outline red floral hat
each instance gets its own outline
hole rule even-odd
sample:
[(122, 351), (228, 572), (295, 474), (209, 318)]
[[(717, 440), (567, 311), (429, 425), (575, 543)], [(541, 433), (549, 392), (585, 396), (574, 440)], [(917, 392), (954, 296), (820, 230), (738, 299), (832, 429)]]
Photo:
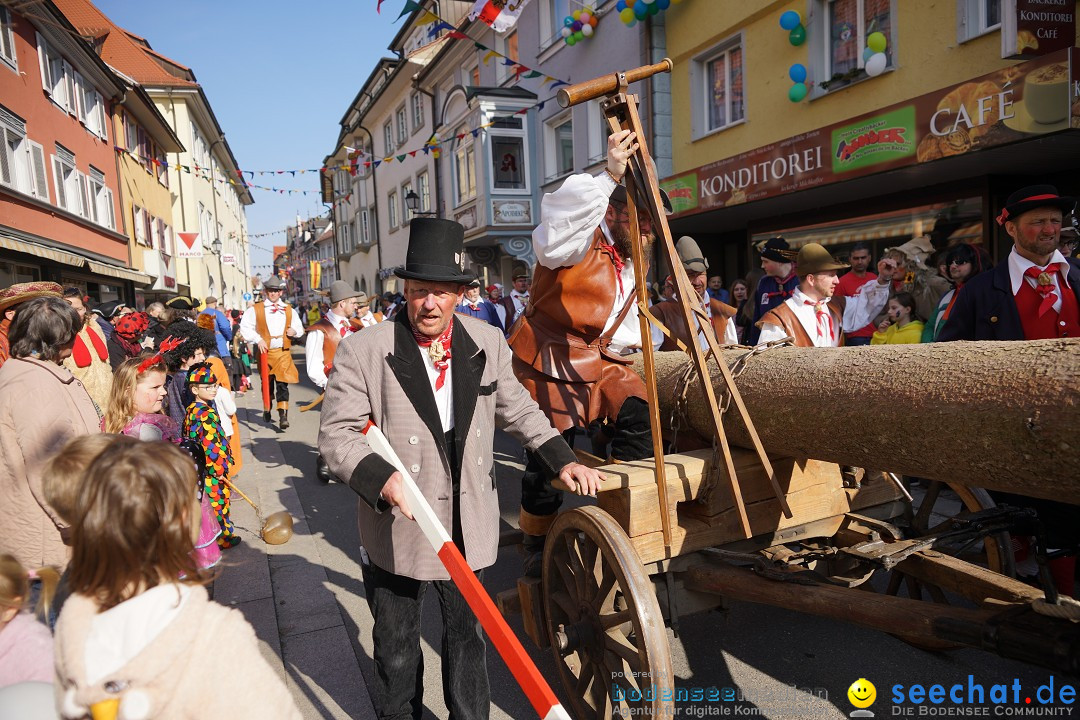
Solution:
[(0, 291), (0, 312), (16, 305), (40, 297), (53, 297), (62, 298), (63, 288), (55, 282), (40, 282), (17, 283)]

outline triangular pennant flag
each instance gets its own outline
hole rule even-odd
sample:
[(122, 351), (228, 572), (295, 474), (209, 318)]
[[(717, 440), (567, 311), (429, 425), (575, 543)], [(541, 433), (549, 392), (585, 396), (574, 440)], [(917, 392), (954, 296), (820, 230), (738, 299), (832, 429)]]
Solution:
[(552, 84), (550, 89), (554, 89), (562, 85), (569, 85), (569, 83), (561, 80), (557, 80)]
[(402, 154), (397, 156), (396, 157), (397, 161), (399, 162), (403, 162), (407, 155), (406, 154)]
[(516, 64), (515, 61), (507, 57), (508, 58), (504, 58), (504, 60), (503, 64), (506, 66), (512, 66)]
[(397, 18), (394, 22), (396, 22), (406, 15), (416, 10), (420, 9), (420, 5), (413, 0), (406, 0), (405, 5)]
[(500, 55), (493, 50), (489, 50), (483, 57), (482, 60), (485, 66), (488, 65), (491, 59)]
[(478, 129), (473, 129), (471, 132), (473, 138), (477, 138), (480, 131), (479, 127)]
[(540, 76), (543, 74), (536, 70), (532, 70), (524, 77), (527, 79), (535, 78)]
[(415, 157), (417, 152), (417, 150), (412, 150), (414, 151), (411, 151), (407, 154), (411, 157)]
[(458, 39), (463, 40), (469, 38), (465, 34), (460, 32), (461, 31), (453, 30), (448, 33), (448, 37), (454, 39)]
[(422, 26), (430, 24), (437, 21), (438, 17), (434, 13), (427, 11), (417, 19), (416, 23), (418, 26)]

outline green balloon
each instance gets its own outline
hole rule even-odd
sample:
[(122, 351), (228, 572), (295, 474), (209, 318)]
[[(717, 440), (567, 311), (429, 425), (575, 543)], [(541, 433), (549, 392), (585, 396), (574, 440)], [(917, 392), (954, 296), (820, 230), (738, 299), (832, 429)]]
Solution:
[(808, 89), (805, 83), (796, 83), (791, 86), (788, 95), (790, 101), (794, 103), (801, 102), (806, 96), (808, 92)]
[(581, 42), (584, 38), (583, 34), (580, 30), (575, 32), (573, 36), (574, 36), (576, 42)]
[(806, 40), (806, 31), (804, 26), (800, 24), (791, 30), (789, 34), (789, 41), (792, 46), (801, 46)]
[(655, 1), (649, 5), (648, 10), (649, 15), (657, 15), (660, 10), (659, 6)]
[(867, 46), (875, 53), (880, 53), (884, 52), (887, 46), (887, 38), (882, 32), (873, 32), (867, 38)]
[(565, 40), (566, 44), (571, 46), (575, 45), (577, 41), (574, 35), (569, 35)]

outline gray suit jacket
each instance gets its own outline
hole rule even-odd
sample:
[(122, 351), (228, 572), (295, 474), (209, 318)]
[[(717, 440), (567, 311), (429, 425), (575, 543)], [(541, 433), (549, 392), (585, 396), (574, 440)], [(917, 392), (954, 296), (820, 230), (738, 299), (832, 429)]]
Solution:
[[(345, 479), (359, 496), (358, 523), (362, 542), (373, 563), (386, 571), (420, 580), (447, 580), (449, 576), (416, 523), (408, 520), (378, 497), (394, 469), (370, 448), (362, 433), (370, 419), (381, 429), (452, 537), (453, 504), (449, 458), (445, 457), (442, 429), (424, 360), (403, 312), (392, 321), (368, 327), (341, 340), (325, 390), (318, 447), (334, 476)], [(458, 314), (456, 318), (450, 353), (456, 448), (460, 465), (460, 508), (465, 556), (475, 571), (496, 562), (500, 518), (493, 463), (493, 443), (496, 426), (508, 432), (538, 456), (553, 474), (576, 457), (511, 371), (511, 352), (501, 332), (487, 323)]]

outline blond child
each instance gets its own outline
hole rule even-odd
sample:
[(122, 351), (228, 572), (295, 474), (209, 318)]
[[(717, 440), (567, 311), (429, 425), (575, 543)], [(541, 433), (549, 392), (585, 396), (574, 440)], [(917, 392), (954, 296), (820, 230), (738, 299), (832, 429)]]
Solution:
[(50, 568), (30, 573), (11, 555), (3, 553), (0, 557), (0, 688), (25, 682), (40, 682), (51, 683), (53, 679), (53, 663), (52, 636), (49, 630), (28, 608), (31, 595), (31, 581), (40, 579), (42, 583), (37, 610), (43, 618), (47, 613), (57, 581), (57, 573)]
[[(199, 529), (200, 508), (190, 491), (196, 479), (190, 458), (169, 443), (143, 443), (127, 437), (119, 437), (93, 461), (77, 497), (70, 576), (71, 596), (57, 626), (55, 648), (57, 706), (64, 717), (78, 718), (105, 713), (127, 719), (217, 717), (225, 718), (296, 719), (301, 717), (288, 690), (262, 657), (253, 630), (240, 613), (210, 601), (203, 585), (205, 576), (193, 560), (192, 551)], [(220, 684), (221, 663), (243, 670), (243, 682)]]

